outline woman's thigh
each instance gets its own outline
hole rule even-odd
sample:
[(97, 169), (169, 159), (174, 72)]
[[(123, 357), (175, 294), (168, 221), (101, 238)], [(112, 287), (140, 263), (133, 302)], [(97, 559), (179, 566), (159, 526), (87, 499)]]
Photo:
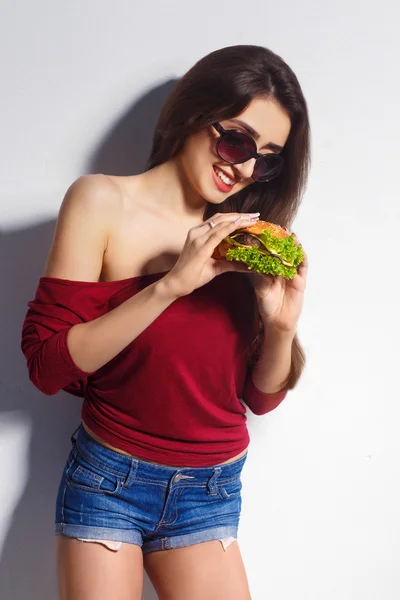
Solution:
[(116, 551), (110, 550), (100, 543), (82, 542), (66, 536), (57, 536), (57, 564), (60, 600), (140, 600), (143, 586), (143, 555), (140, 546), (132, 544), (123, 543), (120, 550)]
[(144, 560), (145, 568), (161, 600), (230, 600), (250, 600), (251, 598), (246, 574), (238, 543), (234, 541), (225, 552), (220, 541), (216, 540), (182, 548), (152, 552), (145, 555)]

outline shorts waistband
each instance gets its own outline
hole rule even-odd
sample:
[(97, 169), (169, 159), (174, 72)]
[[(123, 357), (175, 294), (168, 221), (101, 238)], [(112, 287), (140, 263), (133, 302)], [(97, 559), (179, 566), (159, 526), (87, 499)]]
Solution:
[(207, 467), (180, 467), (161, 465), (119, 453), (104, 446), (91, 437), (81, 424), (71, 437), (73, 445), (72, 454), (78, 453), (90, 463), (114, 475), (125, 478), (133, 471), (142, 478), (164, 481), (169, 479), (178, 473), (182, 473), (182, 477), (206, 484), (213, 475), (217, 474), (225, 480), (234, 479), (240, 474), (247, 458), (247, 453), (242, 457), (232, 462), (226, 464)]

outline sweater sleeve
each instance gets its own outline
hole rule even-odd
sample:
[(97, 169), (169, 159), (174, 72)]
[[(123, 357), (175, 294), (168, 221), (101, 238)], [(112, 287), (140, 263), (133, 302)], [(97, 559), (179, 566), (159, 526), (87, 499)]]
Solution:
[(41, 391), (47, 395), (53, 395), (62, 389), (82, 398), (89, 373), (81, 370), (74, 362), (70, 354), (67, 343), (68, 333), (72, 326), (95, 318), (105, 312), (103, 299), (99, 297), (95, 287), (81, 286), (76, 282), (70, 282), (48, 278), (41, 278), (34, 300), (28, 303), (28, 310), (23, 324), (22, 331), (21, 349), (26, 358), (30, 381)]
[(285, 398), (288, 390), (284, 389), (276, 393), (265, 393), (259, 390), (254, 384), (251, 374), (251, 370), (250, 368), (245, 382), (243, 394), (243, 400), (253, 413), (257, 415), (262, 415), (275, 409)]

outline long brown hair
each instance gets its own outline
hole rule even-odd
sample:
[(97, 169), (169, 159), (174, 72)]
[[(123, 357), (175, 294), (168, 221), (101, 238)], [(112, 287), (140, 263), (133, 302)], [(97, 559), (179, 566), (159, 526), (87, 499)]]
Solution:
[[(260, 212), (261, 219), (279, 224), (290, 229), (299, 207), (306, 184), (310, 165), (310, 131), (307, 105), (297, 77), (283, 59), (267, 48), (251, 45), (239, 45), (216, 50), (198, 61), (175, 85), (162, 108), (153, 139), (153, 144), (147, 168), (152, 168), (169, 160), (179, 153), (188, 137), (201, 129), (209, 127), (216, 121), (221, 121), (235, 117), (245, 110), (254, 98), (267, 97), (277, 102), (287, 113), (291, 122), (290, 134), (281, 153), (285, 163), (285, 169), (281, 176), (267, 183), (253, 183), (219, 205), (207, 204), (204, 215), (205, 220), (217, 212)], [(292, 388), (298, 380), (305, 364), (305, 356), (296, 334), (292, 347), (292, 368), (285, 387)], [(253, 355), (257, 361), (262, 333), (261, 328), (256, 349)]]

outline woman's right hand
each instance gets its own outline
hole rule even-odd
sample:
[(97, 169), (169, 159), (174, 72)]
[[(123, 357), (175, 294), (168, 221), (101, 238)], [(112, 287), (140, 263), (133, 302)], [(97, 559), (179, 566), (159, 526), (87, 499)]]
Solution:
[(210, 219), (190, 229), (180, 256), (177, 262), (168, 274), (163, 277), (163, 285), (167, 286), (168, 292), (177, 297), (184, 296), (209, 282), (216, 276), (228, 271), (249, 272), (248, 267), (242, 263), (233, 261), (211, 259), (214, 250), (223, 239), (241, 227), (246, 227), (257, 222), (260, 213), (249, 214), (245, 213), (218, 213), (212, 217), (215, 227), (210, 226)]

